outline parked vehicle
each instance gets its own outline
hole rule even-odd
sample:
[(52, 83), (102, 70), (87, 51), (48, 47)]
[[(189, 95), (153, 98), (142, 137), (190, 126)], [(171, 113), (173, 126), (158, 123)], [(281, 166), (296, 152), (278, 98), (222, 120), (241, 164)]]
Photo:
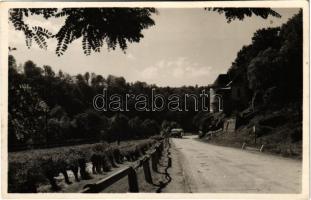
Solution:
[(171, 129), (170, 134), (171, 137), (182, 138), (184, 133), (184, 130), (180, 128), (173, 128), (175, 129)]

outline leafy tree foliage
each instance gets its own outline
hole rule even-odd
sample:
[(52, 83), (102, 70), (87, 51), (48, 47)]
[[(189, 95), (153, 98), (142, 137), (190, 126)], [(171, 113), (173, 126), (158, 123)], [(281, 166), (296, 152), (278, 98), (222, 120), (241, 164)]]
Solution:
[(160, 127), (159, 125), (155, 120), (145, 119), (143, 123), (142, 124), (142, 128), (146, 134), (146, 136), (150, 136), (159, 134), (160, 132)]
[[(14, 57), (10, 56), (9, 59), (9, 124), (9, 143), (15, 145), (21, 142), (24, 143), (28, 142), (32, 143), (32, 140), (36, 138), (39, 139), (40, 134), (40, 130), (42, 130), (43, 121), (45, 112), (48, 112), (49, 108), (45, 102), (35, 90), (35, 89), (28, 84), (25, 80), (25, 77), (21, 76), (17, 71), (16, 67), (16, 63)], [(34, 73), (32, 75), (36, 76), (38, 74)]]
[(238, 53), (236, 58), (228, 72), (228, 73), (232, 80), (238, 77), (252, 92), (252, 104), (254, 108), (254, 102), (264, 102), (263, 98), (273, 94), (270, 92), (278, 93), (279, 98), (273, 98), (275, 102), (270, 102), (270, 105), (277, 104), (281, 106), (287, 103), (294, 101), (301, 100), (302, 96), (302, 11), (301, 11), (285, 24), (280, 27), (260, 29), (254, 33), (251, 44), (242, 48)]
[[(142, 30), (154, 25), (154, 22), (151, 18), (151, 14), (157, 11), (153, 8), (68, 8), (58, 9), (54, 8), (48, 9), (44, 8), (44, 9), (39, 8), (37, 9), (10, 9), (10, 19), (16, 30), (24, 32), (26, 39), (26, 46), (31, 47), (33, 39), (39, 47), (46, 49), (47, 45), (46, 39), (56, 38), (57, 40), (56, 54), (60, 56), (67, 50), (69, 44), (82, 37), (82, 47), (86, 55), (90, 55), (91, 51), (98, 52), (105, 43), (108, 49), (114, 49), (118, 46), (123, 50), (127, 50), (127, 43), (139, 42), (143, 36), (141, 32)], [(65, 20), (63, 25), (57, 33), (52, 33), (46, 29), (38, 26), (32, 27), (25, 23), (24, 19), (32, 15), (38, 15), (42, 16), (46, 19), (55, 18), (64, 18)]]
[(24, 66), (24, 72), (27, 78), (28, 77), (39, 78), (41, 75), (43, 70), (39, 67), (38, 67), (31, 61), (27, 61)]
[(143, 121), (137, 116), (133, 118), (128, 121), (128, 123), (130, 131), (131, 137), (133, 137), (140, 138), (144, 136), (144, 133), (142, 129), (142, 125)]
[(117, 113), (111, 118), (110, 133), (111, 135), (112, 133), (112, 138), (116, 139), (118, 143), (119, 144), (122, 139), (128, 139), (129, 137), (127, 134), (129, 129), (128, 124), (129, 119), (124, 115), (122, 114)]
[(269, 88), (267, 87), (273, 86), (281, 83), (278, 83), (278, 81), (282, 81), (278, 75), (282, 70), (280, 63), (278, 63), (282, 61), (278, 58), (278, 54), (277, 50), (270, 48), (260, 52), (256, 57), (252, 59), (248, 66), (248, 74), (249, 85), (250, 89), (255, 90), (253, 91)]
[[(33, 39), (40, 48), (47, 49), (47, 40), (51, 38), (56, 38), (57, 42), (56, 53), (60, 57), (68, 49), (68, 45), (77, 39), (82, 38), (82, 47), (85, 54), (90, 55), (92, 51), (99, 52), (106, 43), (108, 50), (113, 50), (118, 46), (125, 52), (129, 43), (139, 42), (143, 37), (142, 31), (156, 24), (152, 18), (152, 14), (157, 13), (157, 10), (153, 8), (65, 8), (61, 9), (51, 8), (32, 8), (24, 9), (11, 9), (9, 13), (10, 17), (9, 19), (17, 31), (21, 31), (25, 34), (27, 47), (31, 47)], [(280, 17), (278, 13), (269, 8), (208, 8), (208, 10), (220, 13), (224, 13), (228, 22), (237, 19), (242, 20), (246, 17), (250, 17), (253, 15), (259, 16), (265, 19), (269, 16)], [(25, 18), (34, 15), (41, 16), (46, 19), (55, 18), (65, 18), (64, 23), (57, 33), (52, 33), (48, 30), (42, 27), (38, 26), (31, 27), (25, 23)]]
[(253, 15), (261, 17), (265, 19), (269, 17), (270, 16), (277, 17), (281, 17), (281, 15), (275, 11), (269, 8), (207, 8), (207, 10), (211, 11), (215, 11), (221, 14), (224, 14), (226, 18), (229, 23), (233, 20), (238, 19), (238, 20), (242, 20), (246, 17), (250, 17)]

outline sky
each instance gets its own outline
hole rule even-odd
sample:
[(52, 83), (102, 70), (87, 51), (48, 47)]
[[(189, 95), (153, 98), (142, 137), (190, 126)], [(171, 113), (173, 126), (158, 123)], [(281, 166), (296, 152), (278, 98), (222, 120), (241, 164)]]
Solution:
[[(279, 26), (284, 23), (300, 10), (291, 8), (273, 9), (283, 16), (280, 18), (271, 17), (264, 19), (255, 16), (239, 21), (238, 20), (227, 23), (224, 15), (213, 12), (207, 11), (202, 8), (164, 8), (158, 9), (159, 13), (152, 16), (156, 25), (143, 31), (144, 38), (138, 43), (130, 43), (125, 53), (119, 49), (109, 51), (104, 48), (100, 53), (93, 52), (90, 56), (86, 56), (83, 52), (81, 39), (77, 40), (68, 46), (68, 49), (63, 56), (59, 57), (55, 54), (56, 39), (52, 39), (48, 41), (48, 50), (41, 49), (34, 44), (29, 50), (26, 46), (24, 34), (19, 31), (15, 31), (12, 25), (9, 26), (9, 46), (18, 48), (11, 53), (16, 59), (18, 64), (22, 64), (28, 60), (32, 60), (39, 66), (50, 65), (55, 72), (62, 71), (71, 75), (75, 75), (79, 73), (92, 72), (106, 77), (110, 74), (116, 76), (122, 76), (129, 82), (142, 81), (160, 86), (166, 86), (177, 87), (185, 85), (193, 85), (205, 86), (214, 82), (218, 75), (226, 72), (236, 57), (237, 53), (243, 46), (251, 43), (251, 38), (255, 31), (262, 28)], [(51, 20), (47, 20), (37, 17), (31, 17), (26, 20), (31, 25), (41, 25), (55, 34), (63, 22), (63, 19)]]

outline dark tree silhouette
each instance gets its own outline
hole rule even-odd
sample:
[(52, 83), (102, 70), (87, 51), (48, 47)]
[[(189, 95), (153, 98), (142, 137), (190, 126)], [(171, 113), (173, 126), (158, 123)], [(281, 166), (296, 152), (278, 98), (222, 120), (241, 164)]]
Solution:
[(246, 17), (250, 17), (253, 15), (261, 17), (265, 19), (269, 17), (269, 16), (278, 17), (278, 18), (282, 16), (281, 15), (275, 11), (269, 8), (205, 8), (210, 11), (215, 11), (221, 14), (225, 13), (224, 14), (226, 18), (228, 23), (229, 23), (233, 20), (238, 19), (238, 20), (242, 20)]
[[(40, 48), (46, 49), (47, 47), (46, 39), (52, 38), (56, 38), (58, 42), (56, 49), (56, 54), (60, 56), (67, 50), (69, 44), (77, 39), (82, 38), (82, 46), (85, 54), (88, 55), (93, 51), (98, 52), (105, 42), (108, 49), (115, 49), (118, 45), (122, 50), (126, 50), (127, 46), (127, 43), (139, 42), (141, 38), (143, 38), (141, 31), (155, 24), (151, 18), (151, 14), (157, 11), (153, 8), (65, 8), (63, 9), (46, 8), (42, 9), (10, 9), (10, 19), (16, 30), (23, 31), (26, 37), (26, 46), (31, 47), (33, 39), (37, 43)], [(48, 30), (38, 26), (31, 27), (23, 20), (30, 15), (40, 15), (47, 19), (64, 17), (65, 20), (63, 25), (55, 35)]]

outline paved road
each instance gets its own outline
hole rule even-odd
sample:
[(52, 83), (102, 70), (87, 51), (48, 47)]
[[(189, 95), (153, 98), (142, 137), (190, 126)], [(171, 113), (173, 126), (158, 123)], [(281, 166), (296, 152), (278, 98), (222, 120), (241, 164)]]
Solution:
[(302, 162), (298, 160), (289, 159), (257, 152), (249, 152), (233, 148), (218, 146), (199, 141), (195, 136), (187, 136), (182, 139), (172, 139), (172, 148), (178, 152), (179, 160), (181, 164), (186, 183), (191, 192), (205, 192), (212, 193), (225, 192), (260, 193), (300, 193), (301, 189), (301, 180)]

